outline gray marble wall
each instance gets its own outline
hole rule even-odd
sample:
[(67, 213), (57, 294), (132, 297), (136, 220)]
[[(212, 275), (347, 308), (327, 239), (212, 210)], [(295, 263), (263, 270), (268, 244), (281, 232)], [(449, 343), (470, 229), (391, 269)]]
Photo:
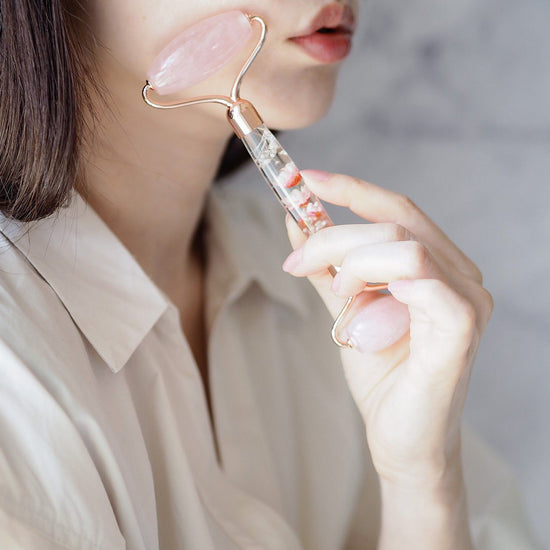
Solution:
[(521, 485), (525, 507), (536, 534), (547, 546), (550, 539), (550, 238), (550, 184), (550, 2), (539, 0), (383, 0), (370, 0), (363, 5), (362, 26), (357, 38), (355, 50), (344, 71), (338, 99), (330, 116), (313, 129), (284, 135), (284, 143), (301, 166), (350, 173), (409, 195), (480, 265), (496, 302), (494, 316), (477, 361), (465, 417), (513, 467)]

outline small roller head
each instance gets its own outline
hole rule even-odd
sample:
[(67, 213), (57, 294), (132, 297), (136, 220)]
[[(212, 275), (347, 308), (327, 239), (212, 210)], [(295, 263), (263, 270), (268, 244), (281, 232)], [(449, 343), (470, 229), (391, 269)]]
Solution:
[(410, 325), (410, 319), (408, 307), (391, 296), (384, 296), (374, 300), (357, 313), (349, 323), (345, 331), (355, 349), (362, 353), (372, 353), (380, 351), (389, 347), (398, 341), (408, 332)]
[(247, 16), (239, 11), (230, 11), (203, 20), (188, 28), (169, 43), (155, 59), (149, 69), (147, 79), (159, 95), (166, 95), (180, 92), (203, 81), (223, 68), (241, 51), (248, 41), (252, 33), (252, 26)]

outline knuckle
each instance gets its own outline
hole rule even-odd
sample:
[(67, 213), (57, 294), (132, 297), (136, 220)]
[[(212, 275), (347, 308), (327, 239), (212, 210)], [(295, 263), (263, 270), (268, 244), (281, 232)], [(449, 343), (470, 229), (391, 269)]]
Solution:
[(481, 295), (481, 302), (486, 313), (486, 319), (485, 323), (488, 322), (494, 310), (494, 299), (491, 293), (485, 288), (481, 287), (480, 291)]
[(410, 267), (412, 276), (424, 271), (424, 270), (430, 259), (430, 255), (428, 250), (424, 245), (417, 241), (410, 241), (407, 243), (408, 253), (408, 263)]
[(461, 271), (468, 277), (480, 285), (483, 284), (483, 275), (482, 273), (475, 263), (468, 259), (465, 266)]
[(325, 228), (317, 232), (310, 235), (303, 246), (304, 254), (304, 258), (311, 259), (318, 257), (329, 244), (331, 240), (332, 234), (330, 230), (335, 228), (330, 227), (329, 228)]
[(364, 257), (362, 248), (359, 248), (348, 252), (344, 257), (340, 269), (340, 276), (342, 281), (345, 281), (348, 286), (353, 283), (350, 282), (361, 280), (364, 285), (363, 276), (363, 271)]
[(460, 304), (457, 308), (456, 315), (457, 323), (460, 330), (463, 334), (468, 335), (472, 334), (477, 325), (477, 312), (474, 306), (470, 302), (465, 299), (463, 299)]
[(312, 246), (318, 249), (322, 249), (328, 246), (331, 241), (332, 233), (330, 230), (334, 228), (331, 227), (330, 228), (326, 228), (319, 231), (315, 233), (309, 238), (309, 242), (312, 242)]
[(364, 181), (356, 177), (351, 176), (349, 180), (350, 182), (351, 187), (356, 190), (362, 190), (364, 186)]
[(397, 224), (387, 224), (386, 229), (386, 236), (389, 241), (405, 241), (412, 240), (412, 236), (408, 230), (404, 226)]
[(452, 305), (452, 323), (453, 331), (461, 335), (468, 340), (472, 339), (477, 327), (479, 316), (478, 311), (473, 303), (466, 297), (459, 293), (443, 280), (437, 279), (426, 280), (432, 293), (442, 296), (447, 296), (446, 301)]
[(361, 261), (362, 257), (362, 249), (355, 249), (346, 253), (343, 259), (341, 266), (341, 270), (344, 271), (343, 276), (347, 276), (349, 272), (355, 271), (357, 264)]
[(410, 213), (410, 212), (418, 210), (417, 206), (412, 199), (405, 195), (397, 194), (396, 201), (401, 211), (405, 213)]
[(474, 280), (475, 280), (481, 284), (483, 284), (483, 280), (484, 280), (483, 274), (479, 268), (472, 261), (472, 268), (473, 276)]
[(348, 195), (349, 201), (348, 201), (350, 209), (354, 210), (358, 208), (362, 205), (363, 200), (362, 200), (365, 184), (365, 182), (355, 177), (350, 177), (349, 182)]

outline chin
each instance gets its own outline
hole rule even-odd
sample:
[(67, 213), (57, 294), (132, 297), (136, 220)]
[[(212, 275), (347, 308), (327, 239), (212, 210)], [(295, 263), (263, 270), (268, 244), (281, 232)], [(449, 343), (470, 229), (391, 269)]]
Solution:
[(252, 102), (268, 127), (279, 130), (289, 130), (303, 128), (313, 125), (325, 116), (332, 105), (335, 93), (338, 69), (334, 67), (329, 68), (325, 67), (323, 73), (318, 69), (307, 74), (302, 73), (294, 78), (279, 79), (276, 85), (268, 86), (266, 84), (249, 88), (250, 94), (243, 96)]

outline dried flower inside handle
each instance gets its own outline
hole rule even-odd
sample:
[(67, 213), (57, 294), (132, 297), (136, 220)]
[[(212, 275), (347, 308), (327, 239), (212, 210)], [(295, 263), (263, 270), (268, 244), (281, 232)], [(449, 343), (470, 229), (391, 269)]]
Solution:
[[(334, 225), (321, 202), (308, 188), (296, 165), (274, 135), (264, 124), (260, 124), (247, 133), (236, 131), (265, 179), (270, 186), (285, 209), (291, 215), (305, 235), (309, 236), (326, 227)], [(355, 297), (350, 296), (334, 322), (331, 333), (333, 341), (340, 347), (347, 348), (354, 348), (349, 338), (342, 338), (340, 334), (343, 322), (353, 304)], [(371, 291), (383, 290), (387, 288), (387, 284), (368, 284), (365, 289)], [(338, 266), (330, 266), (329, 271), (334, 278), (338, 271)]]

